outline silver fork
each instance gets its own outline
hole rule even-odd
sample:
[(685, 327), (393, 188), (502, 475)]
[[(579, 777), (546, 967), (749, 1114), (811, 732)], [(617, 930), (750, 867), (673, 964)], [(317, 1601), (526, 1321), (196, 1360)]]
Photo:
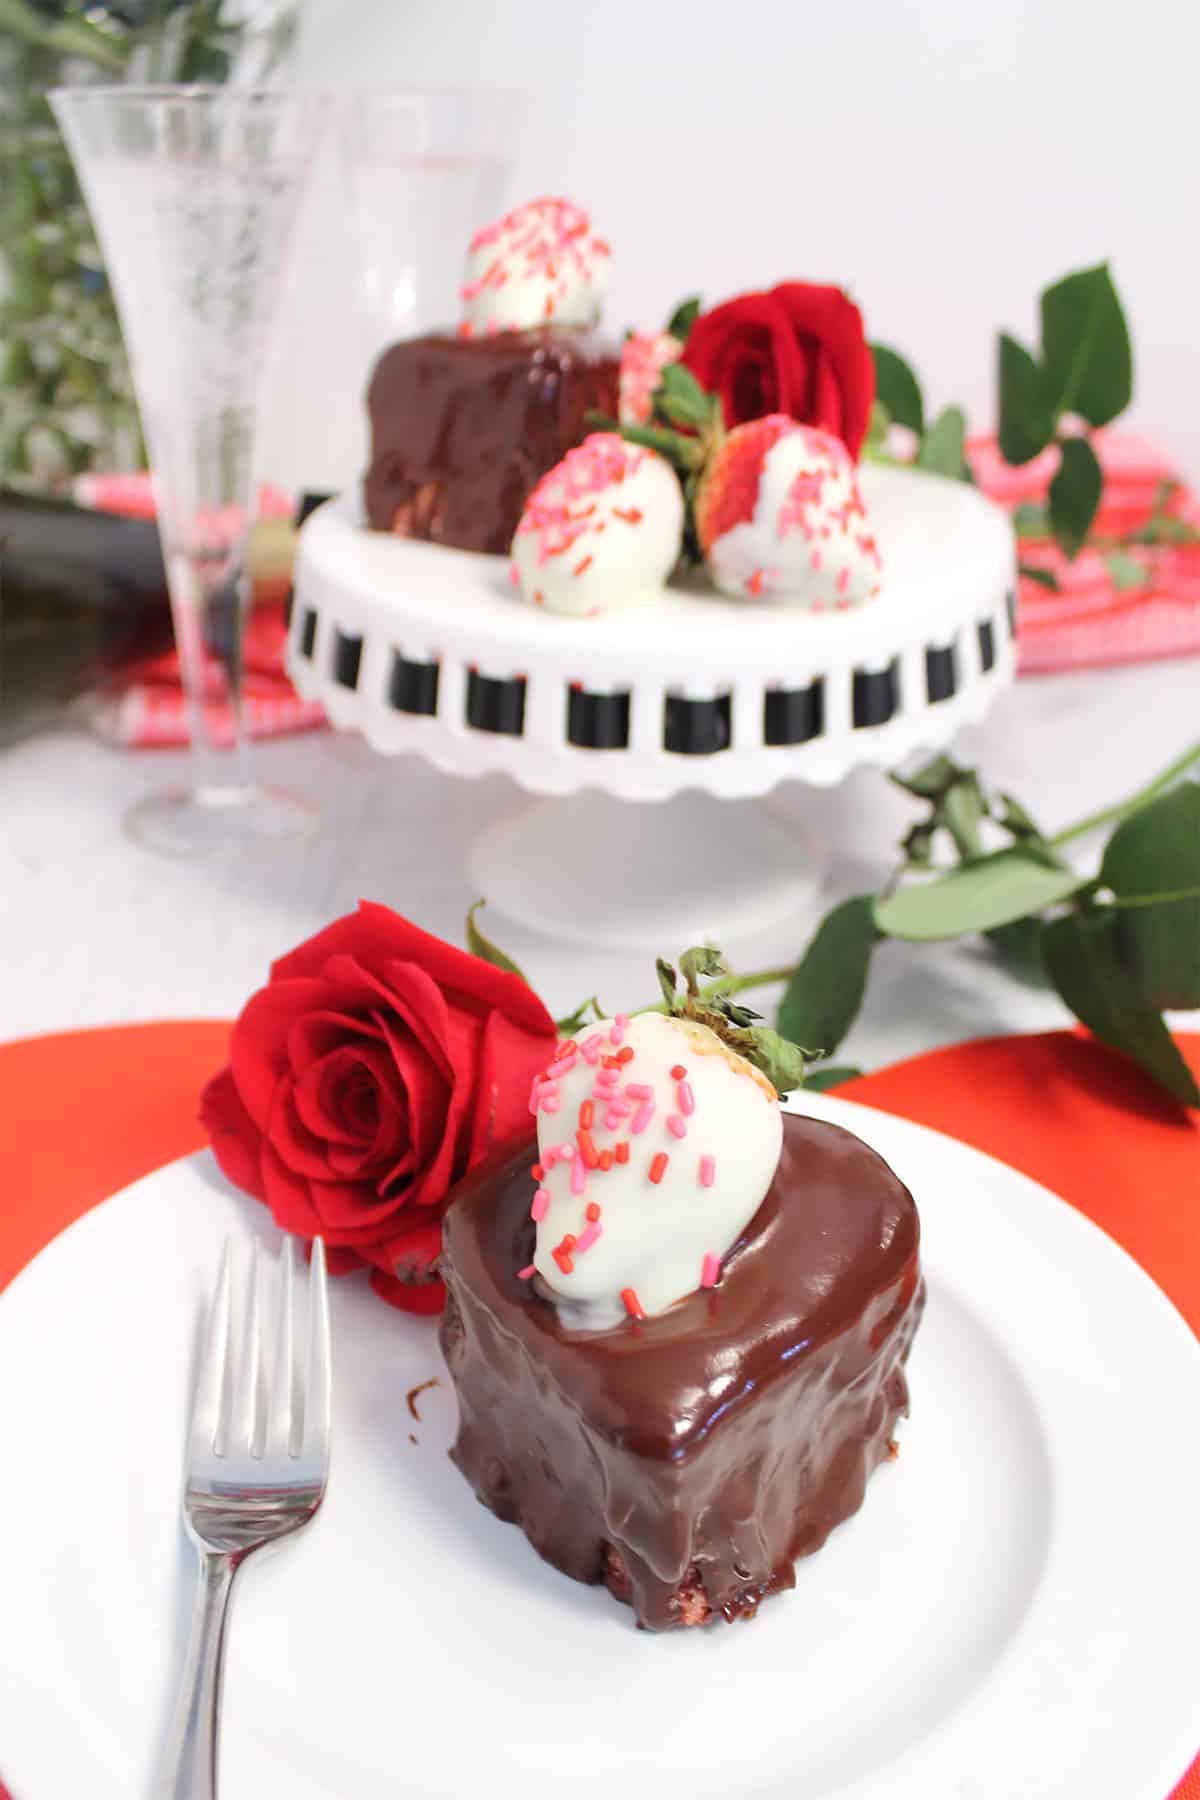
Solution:
[(190, 1426), (183, 1506), (184, 1524), (199, 1556), (199, 1579), (191, 1635), (157, 1793), (161, 1800), (214, 1800), (217, 1788), (217, 1749), (227, 1608), (234, 1577), (249, 1554), (302, 1528), (312, 1519), (324, 1496), (328, 1469), (331, 1422), (331, 1366), (328, 1298), (324, 1249), (320, 1239), (314, 1241), (310, 1274), (306, 1369), (302, 1371), (293, 1325), (294, 1248), (288, 1237), (281, 1252), (273, 1365), (266, 1381), (262, 1353), (265, 1286), (258, 1246), (254, 1246), (244, 1331), (236, 1331), (232, 1241), (227, 1241), (214, 1299)]

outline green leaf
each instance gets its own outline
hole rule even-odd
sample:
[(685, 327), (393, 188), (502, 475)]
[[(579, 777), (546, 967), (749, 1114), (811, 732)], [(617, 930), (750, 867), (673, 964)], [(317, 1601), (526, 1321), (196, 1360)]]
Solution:
[(1018, 573), (1022, 579), (1029, 580), (1048, 591), (1054, 593), (1061, 593), (1061, 584), (1056, 574), (1050, 570), (1026, 564), (1019, 564)]
[(43, 40), (46, 46), (62, 55), (83, 57), (109, 72), (118, 74), (123, 73), (128, 52), (112, 35), (103, 31), (83, 17), (77, 15), (61, 19), (47, 31)]
[(1099, 1040), (1128, 1055), (1168, 1093), (1188, 1106), (1200, 1107), (1200, 1089), (1147, 992), (1119, 956), (1117, 944), (1117, 920), (1111, 909), (1096, 909), (1086, 914), (1072, 913), (1044, 925), (1041, 940), (1043, 960), (1058, 993), (1073, 1013)]
[(1105, 424), (1117, 417), (1130, 403), (1133, 389), (1132, 350), (1124, 312), (1106, 264), (1074, 273), (1044, 291), (1041, 297), (1042, 360), (1046, 398), (1055, 417), (1063, 412), (1080, 413), (1093, 427)]
[(901, 846), (907, 864), (918, 869), (928, 868), (932, 862), (933, 844), (936, 831), (936, 827), (932, 821), (924, 821), (913, 825), (902, 841)]
[(1040, 963), (1041, 920), (1036, 916), (1014, 920), (1007, 924), (993, 928), (986, 933), (987, 940), (1007, 961), (1029, 970)]
[(699, 296), (692, 296), (680, 303), (673, 312), (666, 326), (667, 332), (685, 344), (692, 328), (701, 310), (701, 301)]
[(486, 903), (481, 899), (473, 904), (467, 912), (465, 933), (468, 950), (474, 955), (502, 970), (517, 975), (522, 981), (527, 980), (523, 972), (515, 962), (482, 934), (475, 921), (475, 915)]
[(745, 1040), (738, 1046), (742, 1054), (766, 1075), (782, 1098), (803, 1084), (805, 1079), (805, 1051), (769, 1027), (757, 1026), (747, 1031)]
[(1147, 586), (1151, 578), (1138, 558), (1125, 551), (1116, 550), (1105, 554), (1104, 560), (1116, 593), (1128, 592)]
[[(1120, 824), (1108, 842), (1101, 865), (1100, 879), (1119, 898), (1170, 893), (1200, 887), (1200, 786), (1190, 780), (1166, 792)], [(1200, 900), (1188, 899), (1121, 910), (1117, 926), (1117, 946), (1122, 959), (1155, 1008), (1186, 1009), (1200, 1007)]]
[(917, 798), (935, 800), (941, 798), (953, 783), (974, 772), (963, 768), (947, 755), (939, 753), (911, 771), (894, 771), (889, 773), (889, 779), (896, 785)]
[(556, 1021), (556, 1027), (561, 1037), (572, 1037), (589, 1023), (589, 1013), (592, 1019), (597, 1020), (605, 1016), (597, 996), (593, 996), (583, 1002), (570, 1014)]
[(776, 1018), (779, 1031), (794, 1042), (821, 1046), (823, 1055), (831, 1055), (842, 1041), (860, 1009), (867, 980), (872, 950), (879, 937), (873, 918), (873, 896), (863, 895), (842, 902), (825, 917), (790, 979)]
[(954, 870), (932, 881), (906, 884), (875, 902), (874, 921), (884, 935), (912, 941), (936, 941), (990, 930), (1062, 901), (1089, 883), (1089, 878), (1057, 864), (1048, 864), (1033, 846), (1012, 846)]
[(861, 1068), (851, 1065), (825, 1065), (805, 1072), (804, 1085), (807, 1091), (822, 1092), (834, 1088), (848, 1081), (860, 1078), (863, 1072)]
[(675, 968), (662, 958), (656, 958), (656, 972), (662, 994), (669, 1014), (675, 1012), (677, 1005), (677, 989), (678, 977)]
[(881, 460), (891, 460), (886, 454), (885, 448), (887, 436), (892, 422), (891, 417), (885, 405), (876, 397), (872, 402), (869, 415), (867, 433), (863, 448), (864, 455), (879, 451)]
[(948, 406), (941, 411), (933, 421), (921, 442), (915, 464), (923, 470), (956, 479), (966, 479), (965, 439), (966, 421), (962, 409), (955, 406)]
[(987, 812), (986, 804), (976, 772), (971, 770), (966, 772), (948, 788), (941, 804), (939, 821), (949, 832), (961, 857), (965, 860), (979, 856), (982, 849), (979, 827)]
[(1048, 515), (1045, 507), (1031, 502), (1021, 502), (1014, 510), (1012, 516), (1013, 526), (1018, 538), (1035, 539), (1044, 539), (1050, 535)]
[(998, 342), (998, 440), (1004, 460), (1013, 466), (1028, 463), (1050, 443), (1054, 425), (1053, 411), (1046, 398), (1041, 370), (1031, 352), (1006, 333), (1001, 333)]
[(1044, 835), (1023, 805), (1012, 795), (1002, 792), (996, 798), (992, 811), (993, 820), (1014, 837), (1020, 839), (1036, 839), (1044, 843)]
[(883, 344), (872, 344), (870, 348), (874, 359), (876, 394), (894, 421), (920, 436), (924, 434), (924, 407), (920, 385), (909, 363), (895, 351)]
[(701, 427), (707, 424), (712, 413), (713, 401), (692, 372), (680, 363), (666, 365), (661, 373), (660, 384), (653, 395), (655, 411), (674, 423), (692, 427)]
[(726, 966), (719, 950), (710, 945), (690, 947), (680, 958), (680, 971), (691, 994), (697, 994), (701, 978), (717, 977), (727, 973)]
[(686, 473), (698, 469), (704, 460), (704, 449), (697, 437), (688, 438), (668, 429), (620, 423), (590, 408), (585, 415), (585, 421), (592, 430), (616, 432), (627, 441), (659, 451), (679, 471)]
[(1099, 462), (1089, 442), (1084, 438), (1069, 438), (1062, 443), (1060, 467), (1051, 484), (1049, 495), (1050, 520), (1056, 541), (1069, 559), (1076, 555), (1086, 539), (1100, 501), (1103, 485), (1103, 477)]

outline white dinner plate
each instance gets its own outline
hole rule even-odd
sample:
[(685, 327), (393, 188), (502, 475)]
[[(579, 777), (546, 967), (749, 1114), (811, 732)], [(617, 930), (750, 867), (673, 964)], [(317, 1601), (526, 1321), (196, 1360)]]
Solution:
[[(334, 1284), (335, 1444), (329, 1498), (313, 1529), (276, 1555), (247, 1565), (235, 1603), (226, 1679), (222, 1794), (226, 1800), (435, 1800), (683, 1796), (692, 1800), (1164, 1800), (1200, 1741), (1195, 1623), (1200, 1614), (1200, 1352), (1190, 1332), (1153, 1283), (1097, 1228), (1031, 1181), (949, 1139), (862, 1107), (804, 1096), (801, 1109), (851, 1126), (886, 1156), (917, 1195), (930, 1300), (911, 1360), (912, 1409), (897, 1461), (872, 1478), (864, 1507), (750, 1624), (658, 1636), (635, 1632), (628, 1609), (542, 1564), (520, 1534), (481, 1507), (446, 1456), (456, 1414), (431, 1324), (392, 1312), (356, 1282)], [(264, 1209), (236, 1195), (201, 1155), (160, 1170), (80, 1220), (36, 1258), (0, 1302), (0, 1770), (19, 1800), (134, 1800), (147, 1795), (184, 1640), (193, 1569), (176, 1514), (184, 1413), (198, 1321), (229, 1227), (275, 1235)], [(405, 1394), (435, 1374), (442, 1384), (421, 1394), (411, 1419)]]

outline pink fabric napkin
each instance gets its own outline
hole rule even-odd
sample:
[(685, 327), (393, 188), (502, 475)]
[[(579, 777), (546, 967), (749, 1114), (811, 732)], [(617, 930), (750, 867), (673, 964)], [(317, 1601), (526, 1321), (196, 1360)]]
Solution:
[[(1026, 578), (1020, 582), (1018, 648), (1020, 673), (1036, 673), (1200, 653), (1200, 545), (1113, 545), (1141, 571), (1141, 581), (1119, 590), (1103, 550), (1088, 548), (1070, 563), (1050, 539), (1026, 537), (1020, 543), (1021, 562), (1053, 573), (1060, 585), (1057, 594)], [(1164, 456), (1142, 437), (1101, 430), (1092, 438), (1106, 479), (1093, 533), (1118, 541), (1148, 522), (1165, 483), (1178, 482), (1164, 510), (1171, 516), (1200, 529), (1200, 505)], [(1043, 505), (1058, 464), (1058, 451), (1052, 448), (1021, 468), (1004, 463), (994, 436), (971, 439), (967, 455), (981, 490), (1013, 512), (1021, 504)]]
[[(320, 704), (299, 698), (285, 672), (284, 657), (287, 635), (285, 608), (290, 561), (255, 574), (254, 609), (246, 623), (244, 640), (243, 717), (247, 734), (255, 740), (315, 729), (326, 723)], [(89, 717), (97, 734), (120, 746), (138, 748), (183, 748), (190, 740), (190, 725), (174, 650), (127, 665), (112, 684), (89, 699)], [(152, 482), (148, 473), (82, 476), (74, 485), (79, 504), (128, 516), (153, 520), (156, 510)], [(213, 669), (205, 722), (211, 740), (221, 744), (229, 739), (229, 715), (220, 703), (222, 677)], [(291, 497), (264, 484), (257, 495), (257, 518), (290, 521), (295, 513)]]

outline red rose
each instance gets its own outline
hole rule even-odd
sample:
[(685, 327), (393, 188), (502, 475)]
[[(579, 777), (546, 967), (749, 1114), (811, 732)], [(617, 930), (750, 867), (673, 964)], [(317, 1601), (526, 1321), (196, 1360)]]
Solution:
[(534, 992), (520, 978), (438, 940), (382, 906), (363, 902), (356, 914), (340, 919), (273, 965), (269, 982), (250, 999), (233, 1028), (230, 1065), (207, 1087), (201, 1117), (226, 1176), (269, 1206), (279, 1226), (306, 1239), (323, 1236), (335, 1272), (369, 1263), (376, 1291), (403, 1308), (419, 1312), (439, 1311), (445, 1294), (435, 1268), (441, 1240), (440, 1222), (449, 1189), (493, 1147), (528, 1124), (530, 1081), (553, 1059), (555, 1024)]
[(720, 396), (727, 429), (773, 413), (784, 413), (804, 423), (840, 436), (852, 457), (857, 458), (867, 429), (875, 385), (873, 357), (866, 343), (860, 311), (838, 287), (786, 282), (767, 292), (742, 295), (698, 317), (692, 327), (681, 359), (707, 391)]

